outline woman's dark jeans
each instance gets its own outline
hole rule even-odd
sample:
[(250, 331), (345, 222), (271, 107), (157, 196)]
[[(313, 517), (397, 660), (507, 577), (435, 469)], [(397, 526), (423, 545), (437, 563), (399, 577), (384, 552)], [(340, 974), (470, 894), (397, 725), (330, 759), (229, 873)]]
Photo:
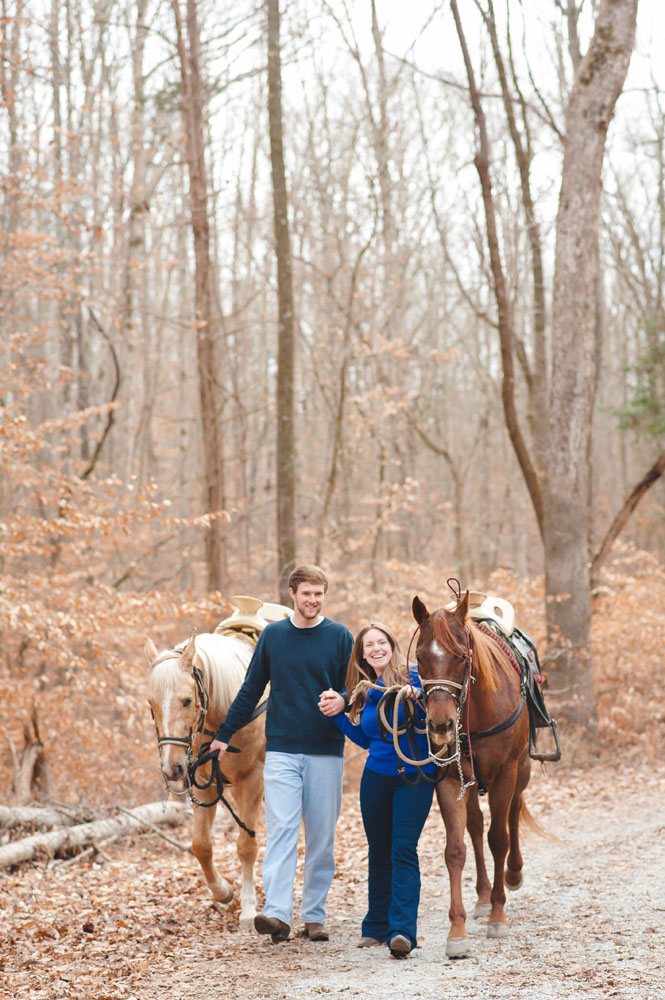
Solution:
[(362, 935), (387, 943), (396, 934), (402, 934), (410, 940), (413, 948), (417, 942), (417, 916), (420, 894), (420, 877), (417, 849), (418, 841), (430, 809), (433, 795), (433, 784), (424, 781), (414, 785), (407, 784), (402, 778), (383, 775), (365, 768), (362, 776), (360, 790), (361, 812), (369, 846), (368, 885), (368, 911), (362, 923)]

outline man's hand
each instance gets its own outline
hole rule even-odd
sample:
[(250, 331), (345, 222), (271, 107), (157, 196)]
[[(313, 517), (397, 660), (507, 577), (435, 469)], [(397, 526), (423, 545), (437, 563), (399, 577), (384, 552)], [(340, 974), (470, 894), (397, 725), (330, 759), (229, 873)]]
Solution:
[(218, 751), (217, 757), (219, 761), (220, 760), (228, 748), (228, 744), (224, 742), (214, 739), (210, 745), (210, 751)]
[(330, 717), (340, 714), (345, 709), (345, 701), (342, 695), (330, 688), (320, 694), (320, 698), (318, 706), (323, 714)]

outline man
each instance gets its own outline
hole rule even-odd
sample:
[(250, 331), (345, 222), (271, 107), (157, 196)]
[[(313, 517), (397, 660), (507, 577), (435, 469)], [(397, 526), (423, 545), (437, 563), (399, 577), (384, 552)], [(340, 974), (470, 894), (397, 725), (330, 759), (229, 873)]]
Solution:
[(223, 756), (235, 731), (247, 723), (269, 682), (270, 690), (266, 720), (266, 760), (264, 770), (267, 841), (263, 867), (265, 910), (255, 917), (255, 929), (262, 934), (270, 934), (274, 944), (288, 939), (291, 928), (298, 839), (302, 819), (305, 832), (305, 857), (301, 913), (307, 938), (314, 941), (328, 940), (325, 924), (325, 903), (335, 869), (334, 856), (335, 829), (341, 805), (344, 736), (338, 727), (319, 712), (318, 702), (322, 692), (331, 689), (343, 693), (347, 666), (354, 640), (346, 627), (321, 615), (329, 582), (319, 566), (301, 565), (291, 573), (288, 583), (295, 610), (290, 618), (268, 624), (261, 633), (243, 684), (210, 746)]

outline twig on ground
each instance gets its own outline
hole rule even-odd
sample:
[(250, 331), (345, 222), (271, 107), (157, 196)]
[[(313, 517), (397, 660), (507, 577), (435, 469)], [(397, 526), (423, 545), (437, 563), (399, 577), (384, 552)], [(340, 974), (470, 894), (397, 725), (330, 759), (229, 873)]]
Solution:
[[(153, 832), (176, 848), (185, 853), (192, 853), (190, 845), (185, 845), (163, 833), (156, 825), (148, 822), (140, 822), (139, 825), (148, 828)], [(136, 818), (126, 809), (118, 804), (116, 804), (116, 809), (130, 816), (134, 819)]]

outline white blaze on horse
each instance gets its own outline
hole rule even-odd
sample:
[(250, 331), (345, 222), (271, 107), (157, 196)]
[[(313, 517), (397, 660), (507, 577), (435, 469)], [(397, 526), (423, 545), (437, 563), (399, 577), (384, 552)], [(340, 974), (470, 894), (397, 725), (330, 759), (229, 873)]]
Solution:
[[(212, 739), (243, 682), (258, 634), (268, 621), (257, 614), (260, 609), (273, 620), (288, 613), (288, 609), (249, 598), (232, 598), (240, 610), (219, 625), (216, 632), (193, 636), (184, 648), (159, 652), (151, 638), (146, 639), (145, 652), (151, 667), (148, 689), (148, 700), (156, 727), (162, 773), (169, 791), (177, 795), (190, 794), (195, 804), (192, 829), (192, 852), (199, 862), (214, 899), (226, 903), (233, 899), (233, 890), (214, 865), (212, 831), (219, 789), (212, 777), (212, 762), (198, 768), (193, 789), (191, 763), (196, 760), (201, 746)], [(234, 735), (233, 744), (241, 752), (225, 754), (223, 761), (223, 773), (235, 813), (247, 830), (239, 826), (237, 848), (242, 874), (240, 925), (250, 926), (256, 913), (254, 874), (257, 847), (255, 832), (263, 797), (263, 767), (265, 756), (265, 716), (262, 712)]]

